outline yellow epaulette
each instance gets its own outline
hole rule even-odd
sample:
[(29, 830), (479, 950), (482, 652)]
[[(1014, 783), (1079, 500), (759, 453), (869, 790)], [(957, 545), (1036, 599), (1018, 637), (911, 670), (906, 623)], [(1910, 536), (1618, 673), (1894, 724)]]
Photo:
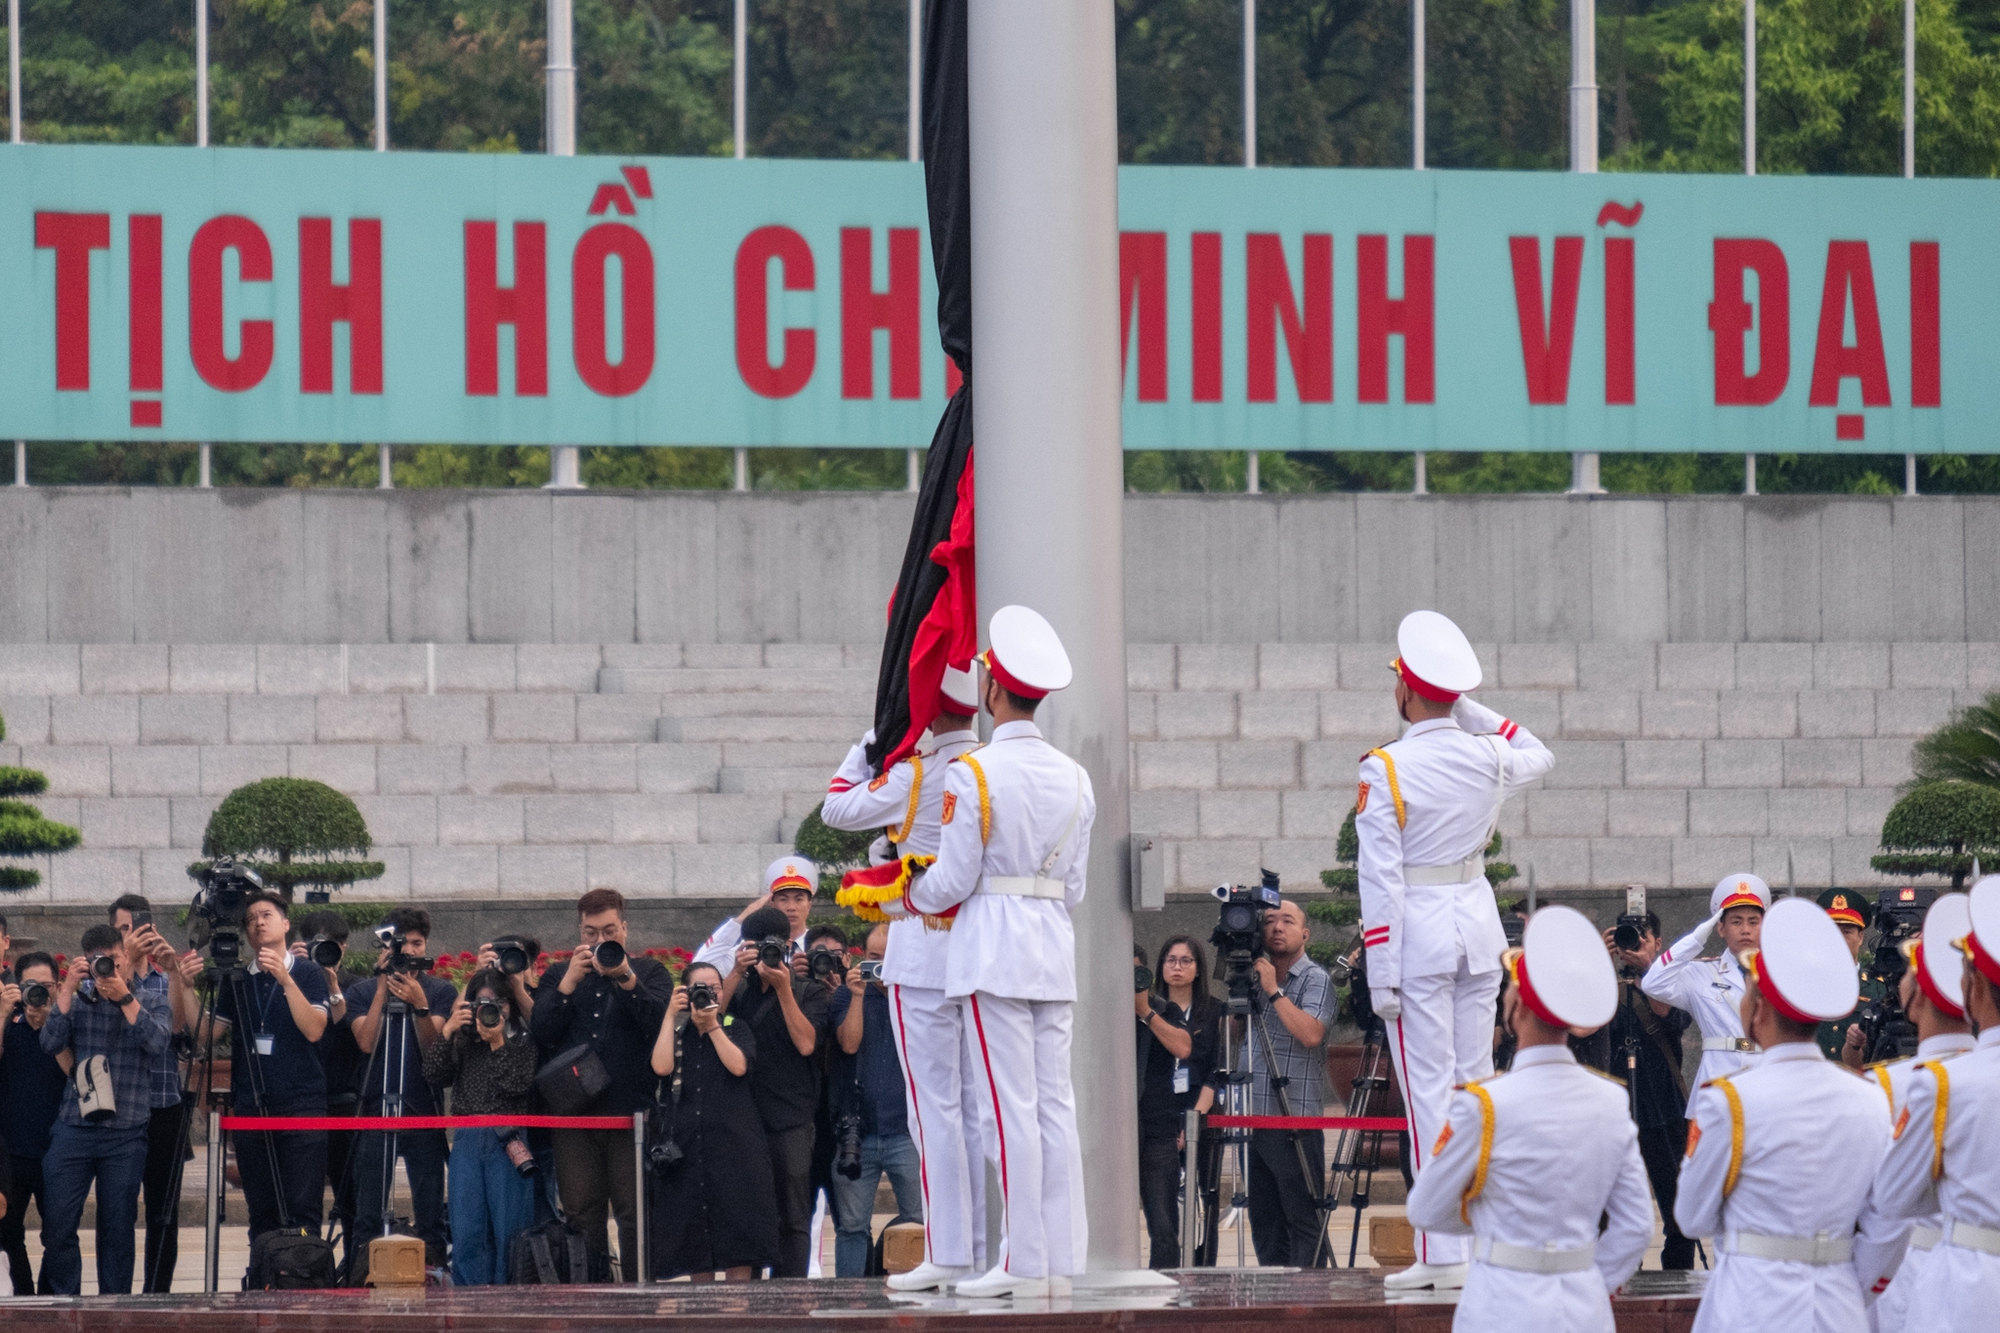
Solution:
[(1588, 1073), (1623, 1088), (1628, 1086), (1626, 1081), (1594, 1067), (1579, 1062), (1579, 1067)]
[(1489, 1169), (1495, 1131), (1495, 1113), (1491, 1094), (1479, 1084), (1485, 1080), (1467, 1083), (1462, 1090), (1473, 1094), (1480, 1105), (1481, 1117), (1481, 1139), (1475, 1171), (1471, 1181), (1461, 1198), (1460, 1219), (1470, 1225), (1469, 1206), (1483, 1191)]
[(1727, 1076), (1710, 1081), (1702, 1086), (1717, 1088), (1723, 1093), (1729, 1109), (1731, 1133), (1731, 1145), (1729, 1163), (1723, 1186), (1723, 1196), (1726, 1200), (1736, 1187), (1739, 1179), (1744, 1151), (1744, 1117), (1740, 1095)]
[(1401, 794), (1394, 760), (1385, 748), (1375, 748), (1367, 752), (1362, 759), (1372, 756), (1381, 758), (1384, 764), (1399, 829), (1405, 828), (1407, 815), (1405, 804)]
[(982, 767), (969, 752), (953, 762), (964, 762), (975, 776), (980, 808), (981, 836), (982, 845), (986, 845), (990, 840), (990, 835), (992, 816), (990, 794), (987, 779)]
[(1933, 1071), (1937, 1081), (1937, 1095), (1932, 1127), (1934, 1144), (1934, 1152), (1931, 1176), (1933, 1181), (1940, 1180), (1944, 1172), (1944, 1143), (1949, 1101), (1949, 1076), (1942, 1061), (1930, 1061), (1916, 1067)]
[(923, 757), (914, 754), (906, 761), (912, 766), (913, 774), (907, 805), (906, 820), (900, 828), (888, 834), (888, 841), (900, 848), (913, 830), (917, 817), (924, 772)]
[(1886, 1072), (1886, 1067), (1894, 1061), (1881, 1061), (1867, 1064), (1862, 1071), (1864, 1075), (1872, 1074), (1888, 1100), (1892, 1117), (1895, 1109), (1893, 1087), (1890, 1079)]

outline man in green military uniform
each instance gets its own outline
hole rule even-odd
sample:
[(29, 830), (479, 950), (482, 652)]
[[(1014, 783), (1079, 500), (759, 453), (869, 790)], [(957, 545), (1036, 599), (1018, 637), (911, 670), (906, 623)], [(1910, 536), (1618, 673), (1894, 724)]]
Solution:
[(1840, 888), (1831, 888), (1821, 893), (1816, 900), (1838, 926), (1860, 976), (1860, 997), (1855, 1010), (1840, 1020), (1819, 1023), (1816, 1039), (1823, 1055), (1858, 1070), (1866, 1065), (1869, 1053), (1864, 1049), (1865, 1031), (1857, 1022), (1866, 1006), (1887, 994), (1886, 987), (1858, 962), (1864, 936), (1873, 916), (1873, 905), (1859, 892)]

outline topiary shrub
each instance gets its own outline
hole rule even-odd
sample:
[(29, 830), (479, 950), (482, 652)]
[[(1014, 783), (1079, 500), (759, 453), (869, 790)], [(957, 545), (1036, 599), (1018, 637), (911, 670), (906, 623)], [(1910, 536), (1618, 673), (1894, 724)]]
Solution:
[(1947, 780), (1919, 784), (1895, 804), (1885, 818), (1880, 841), (1884, 853), (1871, 857), (1871, 866), (1884, 874), (1914, 877), (1950, 877), (1954, 889), (1963, 888), (1976, 858), (1989, 868), (2000, 864), (2000, 789), (1967, 781)]
[(203, 840), (203, 860), (190, 867), (191, 874), (207, 868), (217, 856), (235, 856), (255, 869), (267, 885), (291, 902), (295, 886), (332, 888), (381, 877), (385, 872), (384, 863), (349, 858), (370, 852), (372, 844), (365, 822), (352, 800), (323, 783), (306, 779), (270, 778), (232, 790), (211, 816)]
[[(44, 818), (37, 806), (13, 797), (38, 795), (47, 790), (47, 777), (37, 770), (0, 765), (0, 858), (51, 856), (76, 848), (82, 840), (79, 830)], [(0, 863), (0, 892), (32, 889), (41, 883), (41, 874), (32, 867)], [(4, 717), (0, 717), (0, 742), (6, 738)]]

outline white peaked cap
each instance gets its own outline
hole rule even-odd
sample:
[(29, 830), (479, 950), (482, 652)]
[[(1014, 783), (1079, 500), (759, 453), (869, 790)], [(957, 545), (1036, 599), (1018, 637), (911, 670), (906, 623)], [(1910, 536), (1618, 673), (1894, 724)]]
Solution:
[(774, 861), (767, 869), (764, 877), (765, 893), (774, 893), (782, 889), (803, 889), (809, 893), (816, 893), (819, 885), (819, 869), (815, 862), (802, 856), (790, 855)]
[(1757, 906), (1768, 912), (1772, 905), (1772, 895), (1767, 883), (1756, 875), (1745, 872), (1729, 875), (1718, 881), (1711, 894), (1710, 907), (1712, 914), (1719, 914), (1734, 906)]
[(967, 714), (977, 714), (979, 703), (975, 677), (968, 662), (965, 667), (947, 665), (944, 670), (941, 685), (941, 693), (948, 699), (961, 706), (955, 711)]
[(1562, 904), (1540, 908), (1526, 924), (1521, 949), (1512, 952), (1511, 972), (1523, 1002), (1541, 1019), (1559, 1027), (1595, 1029), (1610, 1021), (1617, 1005), (1617, 979), (1600, 931), (1578, 911)]
[(1907, 958), (1927, 998), (1948, 1018), (1960, 1018), (1964, 1016), (1963, 958), (1953, 946), (1968, 934), (1970, 927), (1970, 906), (1968, 894), (1954, 892), (1940, 895), (1926, 912), (1921, 935), (1904, 946)]
[(1747, 963), (1765, 998), (1785, 1017), (1801, 1024), (1841, 1020), (1854, 1010), (1859, 998), (1859, 975), (1837, 924), (1812, 901), (1791, 896), (1772, 905), (1761, 925), (1761, 948), (1748, 954)]
[(1484, 675), (1470, 642), (1454, 622), (1436, 611), (1420, 610), (1407, 614), (1398, 627), (1398, 671), (1418, 694), (1439, 703), (1479, 687)]
[(1072, 665), (1058, 635), (1043, 616), (1026, 606), (1008, 605), (996, 611), (989, 622), (988, 650), (982, 659), (1003, 687), (1022, 697), (1039, 698), (1068, 686), (1073, 678)]
[(1986, 876), (1976, 883), (1967, 896), (1968, 928), (1963, 934), (1963, 953), (1995, 986), (2000, 986), (2000, 875)]

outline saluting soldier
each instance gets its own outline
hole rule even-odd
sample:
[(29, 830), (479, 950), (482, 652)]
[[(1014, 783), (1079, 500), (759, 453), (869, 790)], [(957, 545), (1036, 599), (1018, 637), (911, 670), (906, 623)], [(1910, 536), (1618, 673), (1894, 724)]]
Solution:
[(1813, 1039), (1818, 1024), (1851, 1011), (1858, 993), (1857, 977), (1838, 930), (1822, 910), (1802, 898), (1787, 898), (1773, 905), (1763, 921), (1761, 947), (1746, 952), (1742, 1026), (1763, 1050), (1753, 1066), (1708, 1082), (1696, 1095), (1689, 1149), (1679, 1177), (1675, 1214), (1683, 1233), (1715, 1238), (1716, 1261), (1693, 1326), (1696, 1333), (1770, 1329), (1796, 1333), (1866, 1333), (1867, 1317), (1854, 1263), (1855, 1225), (1888, 1142), (1889, 1115), (1880, 1090), (1823, 1057)]
[[(1411, 1121), (1412, 1171), (1418, 1179), (1428, 1164), (1428, 1148), (1443, 1127), (1453, 1086), (1492, 1074), (1492, 1031), (1506, 941), (1483, 860), (1507, 795), (1551, 770), (1555, 757), (1529, 730), (1462, 696), (1484, 678), (1472, 646), (1453, 621), (1434, 611), (1415, 611), (1399, 625), (1395, 696), (1399, 713), (1410, 726), (1400, 740), (1369, 752), (1360, 763), (1356, 813), (1359, 888), (1367, 973), (1374, 1011), (1387, 1022), (1393, 1067)], [(1385, 1279), (1390, 1289), (1452, 1288), (1466, 1280), (1467, 1247), (1463, 1237), (1417, 1231), (1418, 1263)]]
[(1560, 905), (1543, 908), (1527, 922), (1521, 947), (1505, 952), (1504, 1018), (1519, 1042), (1510, 1073), (1467, 1084), (1452, 1101), (1449, 1119), (1407, 1200), (1410, 1220), (1434, 1234), (1472, 1234), (1471, 1267), (1453, 1320), (1454, 1333), (1513, 1333), (1530, 1327), (1544, 1333), (1613, 1333), (1610, 1297), (1638, 1268), (1651, 1235), (1653, 1213), (1636, 1132), (1618, 1081), (1578, 1063), (1565, 1041), (1570, 1032), (1591, 1032), (1611, 1020), (1617, 1004), (1618, 984), (1597, 930), (1579, 911)]
[[(1982, 879), (1967, 896), (1967, 928), (1956, 944), (1963, 957), (1963, 1006), (1979, 1033), (1974, 1050), (1951, 1060), (1920, 1061), (1912, 1071), (1894, 1122), (1893, 1139), (1875, 1180), (1869, 1208), (1887, 1219), (1937, 1216), (1939, 1237), (1910, 1288), (1904, 1327), (1924, 1333), (1984, 1333), (2000, 1321), (2000, 875)], [(1931, 938), (1928, 948), (1940, 948), (1942, 941)], [(1904, 1283), (1899, 1273), (1890, 1289)]]
[[(880, 872), (866, 870), (845, 880), (840, 898), (868, 920), (892, 918), (881, 971), (888, 988), (893, 1031), (908, 1086), (911, 1125), (922, 1160), (925, 1238), (925, 1260), (913, 1270), (888, 1277), (891, 1290), (914, 1291), (936, 1288), (973, 1272), (985, 1252), (984, 1161), (979, 1139), (977, 1083), (961, 1003), (945, 995), (948, 934), (904, 913), (898, 899), (855, 894), (850, 886)], [(890, 881), (908, 875), (901, 863), (905, 856), (934, 857), (939, 849), (946, 766), (980, 745), (974, 723), (978, 708), (975, 679), (966, 667), (946, 667), (928, 745), (873, 776), (865, 753), (875, 737), (872, 729), (852, 748), (831, 781), (820, 815), (828, 827), (855, 832), (885, 828)]]
[(1083, 1272), (1087, 1243), (1082, 1161), (1070, 1073), (1072, 1013), (1076, 992), (1072, 911), (1083, 899), (1095, 800), (1086, 770), (1044, 740), (1033, 718), (1043, 697), (1068, 685), (1073, 671), (1059, 638), (1043, 617), (1025, 606), (1007, 606), (991, 617), (982, 699), (995, 724), (989, 745), (962, 756), (946, 770), (938, 860), (904, 892), (907, 910), (951, 922), (944, 989), (963, 1004), (979, 1061), (981, 1136), (997, 1156), (1007, 1230), (1006, 1256), (985, 1274), (955, 1284), (959, 1295), (1034, 1297), (1048, 1294), (1050, 1278)]
[[(1920, 1064), (1953, 1059), (1975, 1047), (1964, 1007), (1962, 957), (1954, 946), (1969, 930), (1968, 898), (1963, 893), (1941, 895), (1926, 913), (1922, 934), (1901, 946), (1908, 965), (1900, 985), (1903, 1010), (1918, 1031), (1919, 1042), (1915, 1056), (1869, 1065), (1866, 1076), (1881, 1089), (1894, 1119), (1901, 1112), (1915, 1070)], [(1936, 1210), (1916, 1219), (1884, 1217), (1871, 1193), (1870, 1205), (1861, 1218), (1855, 1266), (1866, 1297), (1871, 1302), (1877, 1333), (1899, 1333), (1906, 1327), (1912, 1293), (1924, 1283), (1924, 1271), (1941, 1236), (1942, 1216)]]
[[(1743, 957), (1758, 948), (1765, 914), (1772, 904), (1769, 886), (1757, 875), (1742, 873), (1726, 876), (1711, 890), (1711, 916), (1656, 959), (1640, 982), (1644, 994), (1690, 1013), (1702, 1033), (1702, 1054), (1697, 1073), (1697, 1086), (1734, 1072), (1750, 1064), (1758, 1047), (1744, 1028), (1741, 1012), (1747, 977)], [(1725, 952), (1704, 958), (1701, 951), (1718, 927)]]
[(1864, 1007), (1887, 996), (1887, 988), (1860, 959), (1865, 933), (1872, 921), (1874, 909), (1864, 896), (1845, 888), (1830, 888), (1818, 895), (1817, 902), (1839, 928), (1857, 969), (1860, 987), (1858, 1003), (1854, 1011), (1840, 1019), (1821, 1025), (1816, 1039), (1824, 1055), (1860, 1070), (1867, 1064), (1872, 1053), (1865, 1049), (1866, 1029), (1858, 1022)]

